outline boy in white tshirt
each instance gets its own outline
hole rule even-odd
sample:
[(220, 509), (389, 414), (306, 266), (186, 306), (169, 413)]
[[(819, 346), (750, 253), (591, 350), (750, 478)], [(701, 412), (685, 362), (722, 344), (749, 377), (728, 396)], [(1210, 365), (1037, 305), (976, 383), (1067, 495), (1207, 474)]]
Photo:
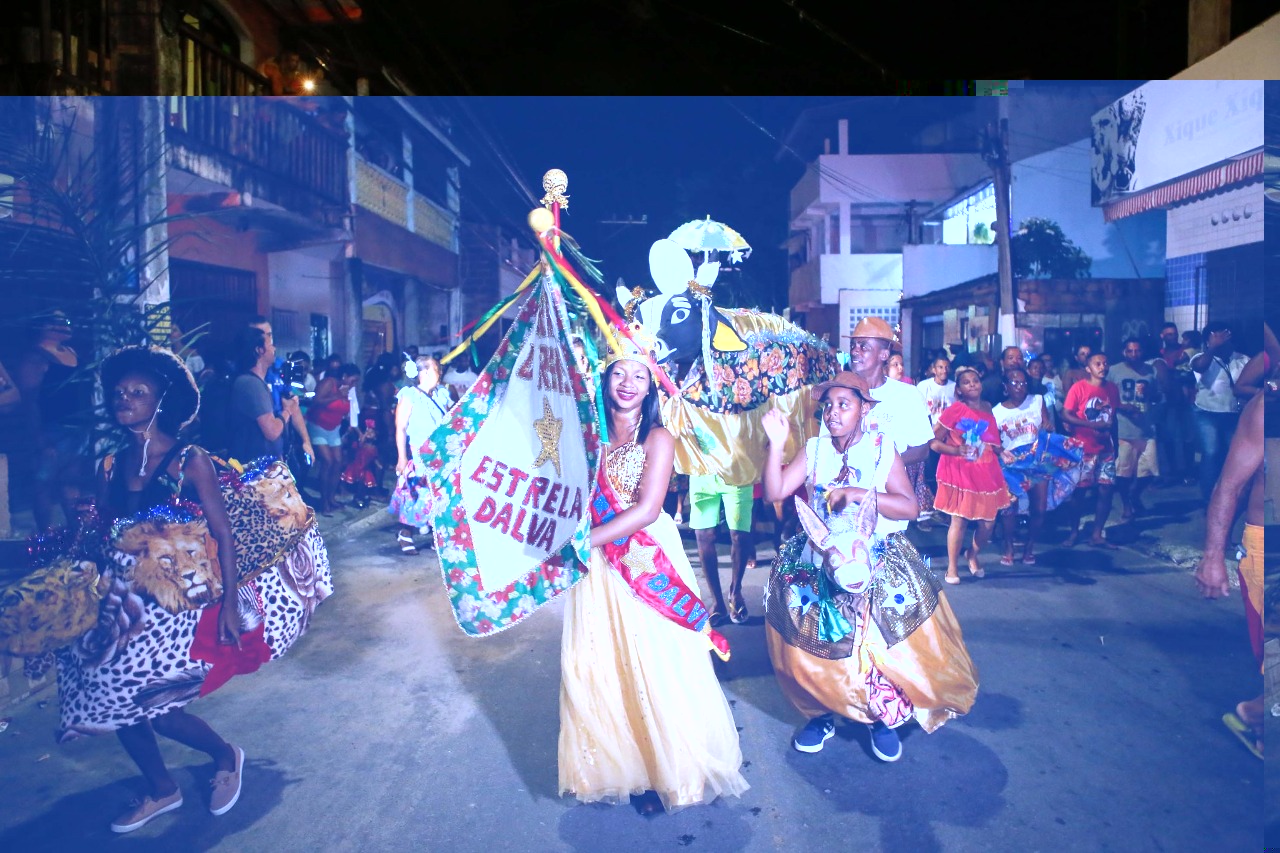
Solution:
[(931, 425), (935, 424), (942, 411), (954, 401), (955, 382), (948, 379), (950, 363), (945, 357), (939, 357), (932, 363), (931, 368), (932, 377), (919, 383), (918, 387), (928, 410)]

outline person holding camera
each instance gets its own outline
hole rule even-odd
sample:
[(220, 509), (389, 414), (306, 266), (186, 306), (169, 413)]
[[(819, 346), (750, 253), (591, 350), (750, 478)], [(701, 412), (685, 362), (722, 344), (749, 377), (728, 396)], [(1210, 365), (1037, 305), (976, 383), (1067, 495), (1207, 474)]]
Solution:
[(232, 384), (228, 398), (229, 416), (228, 450), (231, 457), (245, 464), (265, 456), (283, 459), (286, 426), (298, 407), (296, 398), (282, 399), (278, 414), (267, 373), (275, 358), (275, 348), (270, 334), (257, 327), (245, 327), (237, 333), (235, 341), (236, 364), (240, 371)]
[(1204, 329), (1204, 351), (1192, 358), (1190, 365), (1196, 380), (1196, 394), (1194, 402), (1194, 414), (1201, 455), (1199, 477), (1202, 496), (1207, 503), (1222, 469), (1247, 391), (1236, 387), (1240, 375), (1249, 360), (1248, 356), (1235, 350), (1232, 341), (1232, 330), (1228, 324), (1220, 321), (1207, 324)]
[[(260, 330), (271, 344), (272, 358), (266, 369), (265, 381), (271, 391), (275, 416), (285, 419), (285, 430), (282, 441), (282, 458), (300, 480), (311, 466), (315, 457), (306, 422), (300, 404), (303, 393), (298, 368), (291, 362), (283, 362), (276, 357), (272, 326), (266, 318), (260, 315), (250, 320), (249, 327)], [(286, 412), (284, 404), (285, 399), (293, 401)], [(299, 449), (302, 455), (298, 458)]]

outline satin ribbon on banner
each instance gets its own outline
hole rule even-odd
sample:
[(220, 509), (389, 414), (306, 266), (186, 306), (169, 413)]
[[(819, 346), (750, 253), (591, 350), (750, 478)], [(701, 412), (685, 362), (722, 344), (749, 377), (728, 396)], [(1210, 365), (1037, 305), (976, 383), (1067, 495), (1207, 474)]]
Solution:
[(511, 295), (503, 299), (487, 312), (475, 321), (462, 329), (463, 333), (474, 326), (476, 330), (466, 338), (444, 357), (440, 359), (441, 366), (447, 364), (474, 344), (475, 340), (483, 336), (488, 330), (512, 304), (520, 297), (533, 281), (537, 279), (540, 269), (535, 268), (522, 282)]
[[(584, 302), (589, 314), (601, 329), (611, 347), (621, 349), (617, 340), (618, 334), (635, 344), (631, 335), (625, 331), (626, 323), (611, 306), (580, 280), (561, 255), (553, 249), (552, 234), (549, 230), (539, 236), (546, 260)], [(644, 352), (646, 362), (652, 374), (670, 395), (677, 396), (679, 391), (664, 369), (660, 367), (643, 348), (637, 344), (637, 348)]]
[[(685, 584), (661, 547), (649, 533), (642, 529), (624, 538), (606, 543), (602, 549), (608, 563), (628, 585), (635, 596), (664, 618), (680, 626), (704, 635), (711, 649), (724, 661), (729, 661), (730, 649), (727, 640), (709, 625), (709, 613), (697, 593)], [(597, 526), (611, 519), (623, 508), (609, 483), (602, 463), (597, 479), (596, 488), (591, 504), (593, 523)]]

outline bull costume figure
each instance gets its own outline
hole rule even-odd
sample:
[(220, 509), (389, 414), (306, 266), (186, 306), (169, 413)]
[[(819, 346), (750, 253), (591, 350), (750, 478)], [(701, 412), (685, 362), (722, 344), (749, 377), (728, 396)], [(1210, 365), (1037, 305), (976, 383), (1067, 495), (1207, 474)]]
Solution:
[[(836, 358), (830, 346), (776, 315), (753, 310), (715, 308), (710, 297), (721, 264), (706, 259), (695, 273), (691, 256), (672, 239), (658, 240), (650, 249), (650, 272), (660, 294), (644, 300), (642, 291), (619, 288), (618, 296), (630, 321), (639, 322), (656, 340), (655, 360), (666, 367), (680, 390), (663, 401), (663, 421), (675, 438), (675, 471), (689, 476), (690, 528), (694, 529), (710, 595), (712, 626), (722, 625), (726, 617), (739, 625), (749, 619), (741, 588), (751, 548), (753, 486), (760, 480), (767, 441), (761, 422), (766, 413), (777, 410), (793, 427), (788, 452), (793, 455), (818, 428), (809, 387), (833, 376)], [(732, 575), (726, 603), (718, 574), (715, 535), (722, 505), (730, 532)]]
[(829, 345), (777, 315), (749, 309), (721, 309), (712, 304), (712, 290), (721, 265), (715, 261), (702, 262), (695, 275), (690, 255), (670, 239), (656, 241), (650, 249), (650, 272), (660, 294), (644, 299), (642, 291), (618, 287), (618, 297), (629, 319), (639, 322), (657, 341), (656, 360), (668, 369), (682, 394), (664, 401), (664, 421), (676, 436), (676, 470), (684, 475), (715, 474), (734, 487), (758, 483), (767, 440), (760, 424), (767, 411), (778, 410), (796, 427), (788, 454), (798, 451), (806, 437), (818, 434), (814, 404), (807, 390), (837, 372), (836, 354)]

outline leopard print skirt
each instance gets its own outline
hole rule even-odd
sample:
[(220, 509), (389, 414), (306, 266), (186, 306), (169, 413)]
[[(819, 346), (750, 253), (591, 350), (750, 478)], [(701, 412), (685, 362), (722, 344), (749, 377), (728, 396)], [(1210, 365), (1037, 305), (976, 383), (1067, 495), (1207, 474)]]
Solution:
[[(210, 689), (201, 689), (217, 665), (193, 656), (198, 631), (205, 635), (216, 628), (216, 606), (174, 614), (115, 577), (103, 603), (98, 625), (57, 653), (60, 723), (57, 737), (61, 743), (81, 736), (101, 734), (163, 715), (187, 704)], [(327, 550), (314, 524), (287, 557), (240, 588), (240, 614), (246, 637), (253, 636), (261, 660), (277, 660), (302, 636), (317, 605), (333, 592)]]

